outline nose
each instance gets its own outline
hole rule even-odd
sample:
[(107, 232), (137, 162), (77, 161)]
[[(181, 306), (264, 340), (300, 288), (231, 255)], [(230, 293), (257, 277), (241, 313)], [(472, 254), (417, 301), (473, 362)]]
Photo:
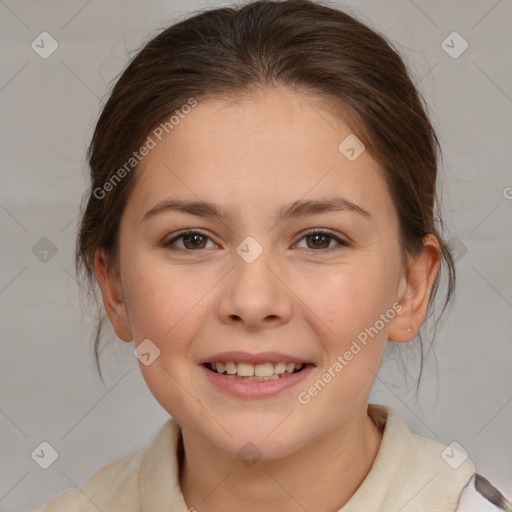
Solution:
[(284, 271), (280, 268), (279, 263), (272, 255), (272, 251), (250, 239), (238, 246), (233, 259), (233, 268), (222, 282), (220, 295), (217, 305), (217, 312), (221, 321), (228, 324), (241, 324), (248, 330), (252, 331), (269, 327), (276, 327), (289, 321), (293, 311), (293, 293), (285, 282)]

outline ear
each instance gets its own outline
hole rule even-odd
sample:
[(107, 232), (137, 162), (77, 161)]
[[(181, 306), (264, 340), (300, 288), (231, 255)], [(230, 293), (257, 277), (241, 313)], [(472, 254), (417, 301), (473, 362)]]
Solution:
[(133, 340), (129, 319), (125, 303), (123, 298), (119, 273), (116, 269), (109, 268), (103, 249), (97, 249), (95, 255), (95, 274), (102, 293), (103, 301), (107, 315), (118, 337), (122, 340), (127, 342)]
[(423, 247), (419, 253), (411, 262), (401, 278), (400, 289), (397, 301), (402, 305), (402, 309), (392, 320), (388, 334), (389, 341), (401, 343), (409, 341), (416, 336), (427, 315), (428, 305), (433, 285), (440, 268), (441, 258), (441, 251), (439, 240), (433, 235), (429, 234), (425, 237)]

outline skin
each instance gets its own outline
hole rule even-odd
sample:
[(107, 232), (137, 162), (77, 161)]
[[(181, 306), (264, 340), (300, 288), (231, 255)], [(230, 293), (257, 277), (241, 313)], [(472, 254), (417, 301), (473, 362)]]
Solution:
[[(161, 351), (150, 366), (140, 365), (145, 381), (157, 400), (181, 425), (186, 456), (179, 479), (187, 505), (201, 512), (228, 510), (295, 510), (328, 511), (342, 508), (365, 478), (378, 452), (382, 436), (367, 414), (367, 401), (388, 340), (400, 343), (412, 339), (425, 319), (429, 297), (440, 262), (439, 242), (432, 236), (426, 237), (423, 251), (404, 269), (400, 258), (398, 217), (377, 163), (366, 150), (352, 163), (337, 148), (352, 131), (345, 122), (330, 115), (321, 99), (282, 88), (272, 88), (241, 99), (211, 99), (200, 103), (143, 160), (120, 224), (119, 273), (108, 267), (100, 249), (96, 254), (96, 271), (107, 314), (119, 338), (126, 341), (150, 339)], [(316, 364), (308, 380), (273, 397), (259, 399), (237, 398), (212, 386), (199, 367), (199, 359), (228, 349), (252, 352), (278, 351), (294, 355)], [(374, 324), (397, 301), (403, 308), (306, 406), (297, 400), (297, 394), (311, 386), (349, 347), (358, 334)], [(336, 193), (368, 210), (371, 219), (347, 210), (274, 222), (273, 216), (280, 206), (293, 200), (328, 198)], [(169, 198), (212, 201), (233, 212), (233, 218), (225, 221), (169, 211), (142, 222), (144, 214), (162, 200)], [(254, 238), (264, 251), (254, 262), (246, 263), (235, 250), (248, 235)], [(248, 468), (235, 455), (249, 441), (262, 453), (260, 461)], [(208, 238), (187, 242), (182, 237), (171, 246), (164, 247), (180, 230), (196, 228), (208, 231)], [(310, 228), (325, 228), (351, 244), (347, 247), (328, 237), (318, 239), (302, 234)], [(327, 254), (320, 249), (338, 247)]]

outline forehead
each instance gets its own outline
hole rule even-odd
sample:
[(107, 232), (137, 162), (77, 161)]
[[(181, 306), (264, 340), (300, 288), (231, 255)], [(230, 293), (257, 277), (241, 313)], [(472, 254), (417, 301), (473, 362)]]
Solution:
[(182, 116), (179, 121), (146, 156), (138, 170), (138, 182), (133, 193), (136, 200), (146, 208), (168, 196), (202, 199), (255, 211), (309, 196), (313, 198), (340, 192), (354, 202), (366, 204), (368, 210), (390, 209), (392, 205), (381, 170), (366, 150), (352, 162), (341, 149), (346, 149), (341, 143), (354, 135), (349, 125), (329, 111), (327, 103), (320, 98), (283, 88), (274, 88), (249, 96), (230, 98), (214, 98), (199, 102), (188, 114)]

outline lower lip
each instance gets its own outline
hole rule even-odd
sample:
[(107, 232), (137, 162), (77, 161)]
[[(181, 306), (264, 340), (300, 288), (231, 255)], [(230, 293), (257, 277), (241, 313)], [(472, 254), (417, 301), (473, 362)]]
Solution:
[(274, 396), (287, 389), (297, 384), (306, 378), (312, 370), (314, 366), (312, 364), (308, 364), (299, 372), (292, 374), (284, 374), (285, 376), (273, 380), (265, 381), (246, 381), (235, 378), (230, 378), (225, 375), (216, 373), (210, 370), (201, 364), (200, 367), (212, 383), (219, 388), (229, 393), (239, 397), (248, 398), (264, 398)]

